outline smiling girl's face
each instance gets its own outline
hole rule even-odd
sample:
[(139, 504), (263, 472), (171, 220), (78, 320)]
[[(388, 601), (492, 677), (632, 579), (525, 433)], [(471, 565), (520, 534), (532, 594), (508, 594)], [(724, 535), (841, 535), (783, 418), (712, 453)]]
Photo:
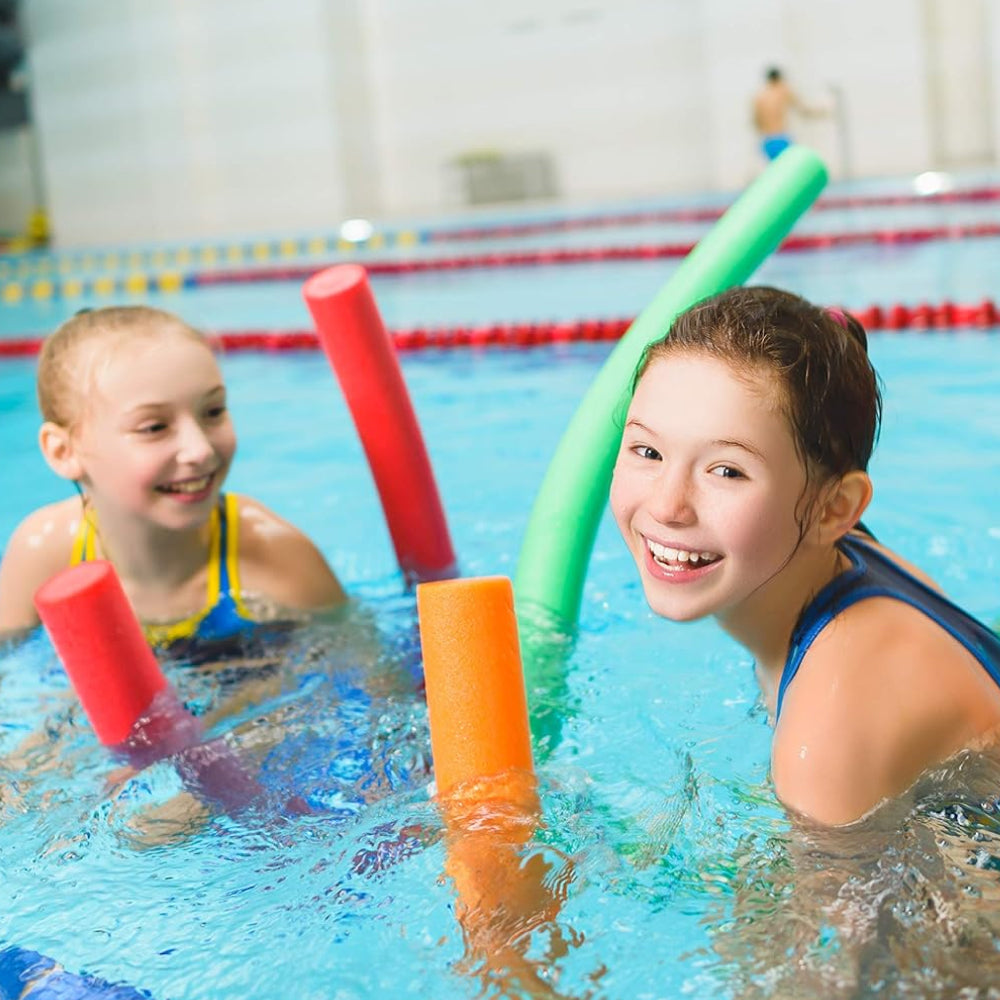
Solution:
[(750, 598), (766, 598), (767, 588), (795, 554), (800, 540), (799, 512), (807, 488), (806, 473), (774, 380), (765, 373), (738, 375), (728, 363), (699, 352), (677, 351), (654, 359), (642, 375), (631, 402), (609, 496), (614, 516), (636, 562), (649, 606), (659, 615), (680, 622), (713, 615), (723, 620), (743, 609)]
[(228, 413), (222, 376), (214, 356), (204, 343), (182, 331), (168, 328), (121, 339), (113, 344), (83, 344), (79, 350), (95, 352), (82, 367), (87, 374), (84, 380), (85, 397), (71, 439), (82, 470), (81, 481), (97, 505), (121, 516), (139, 517), (166, 529), (183, 530), (204, 523), (215, 504), (236, 449), (235, 432)]

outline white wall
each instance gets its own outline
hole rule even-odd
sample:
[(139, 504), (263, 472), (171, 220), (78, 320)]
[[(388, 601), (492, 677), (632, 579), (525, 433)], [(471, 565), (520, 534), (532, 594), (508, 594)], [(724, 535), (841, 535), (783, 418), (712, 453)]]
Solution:
[(353, 44), (352, 38), (330, 39), (333, 27), (351, 26), (349, 17), (332, 18), (321, 0), (174, 0), (159, 4), (141, 0), (35, 0), (27, 6), (33, 104), (41, 137), (53, 227), (61, 243), (169, 240), (192, 236), (327, 227), (344, 213), (349, 196), (339, 126), (350, 119), (337, 113), (332, 46)]
[(986, 8), (986, 21), (983, 31), (984, 44), (987, 50), (989, 67), (986, 94), (988, 105), (987, 114), (992, 141), (993, 163), (1000, 162), (1000, 0), (988, 0)]
[[(380, 148), (385, 172), (384, 207), (391, 212), (439, 204), (444, 166), (451, 155), (480, 146), (513, 151), (532, 148), (551, 150), (568, 199), (615, 198), (637, 194), (739, 187), (760, 170), (762, 163), (750, 122), (749, 103), (767, 65), (780, 65), (806, 104), (833, 107), (835, 87), (843, 103), (843, 127), (838, 116), (792, 121), (794, 134), (826, 155), (834, 174), (877, 175), (923, 170), (931, 162), (924, 11), (920, 0), (594, 0), (511, 0), (501, 5), (452, 0), (368, 0), (369, 21), (376, 61), (374, 77)], [(946, 113), (961, 92), (968, 106), (981, 107), (982, 78), (983, 65), (972, 66), (966, 52)], [(948, 14), (951, 37), (967, 40), (982, 24), (959, 13)], [(984, 0), (956, 0), (973, 12)], [(942, 64), (956, 53), (940, 51)]]
[(749, 102), (766, 66), (779, 64), (806, 103), (830, 103), (834, 85), (842, 95), (843, 129), (836, 116), (794, 122), (794, 133), (826, 156), (836, 177), (912, 173), (928, 168), (997, 162), (1000, 0), (503, 0), (172, 0), (33, 0), (27, 5), (32, 88), (53, 226), (60, 245), (205, 238), (332, 228), (344, 217), (366, 213), (382, 219), (442, 211), (455, 206), (453, 158), (468, 151), (547, 152), (553, 159), (563, 199), (580, 201), (738, 188), (763, 167), (749, 118)]
[(379, 147), (384, 173), (383, 202), (388, 213), (433, 208), (439, 204), (449, 161), (467, 151), (485, 149), (512, 153), (550, 151), (562, 190), (572, 198), (608, 197), (674, 189), (704, 189), (711, 170), (708, 147), (703, 139), (709, 109), (703, 85), (704, 59), (700, 9), (688, 0), (605, 0), (581, 4), (580, 0), (507, 0), (503, 3), (475, 3), (468, 0), (372, 0), (368, 3)]
[(981, 0), (923, 0), (927, 64), (928, 105), (934, 165), (943, 168), (978, 166), (992, 157), (995, 148), (996, 134), (993, 123), (992, 77), (1000, 70), (1000, 63), (991, 64), (991, 39), (989, 29), (989, 11)]

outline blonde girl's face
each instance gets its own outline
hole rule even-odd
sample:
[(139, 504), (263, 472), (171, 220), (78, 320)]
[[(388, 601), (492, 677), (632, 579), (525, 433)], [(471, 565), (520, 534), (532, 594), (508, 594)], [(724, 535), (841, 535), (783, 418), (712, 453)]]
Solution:
[(778, 406), (776, 393), (767, 379), (738, 377), (726, 363), (702, 354), (680, 353), (654, 360), (642, 376), (631, 403), (611, 487), (611, 507), (622, 534), (636, 562), (649, 606), (661, 616), (678, 621), (737, 613), (754, 595), (761, 595), (791, 557), (800, 539), (796, 515), (807, 481), (786, 417)]
[(203, 344), (178, 331), (122, 341), (111, 350), (99, 346), (89, 361), (89, 376), (84, 381), (85, 397), (73, 436), (75, 452), (82, 468), (81, 482), (101, 510), (151, 521), (164, 528), (181, 530), (203, 524), (215, 504), (235, 452), (236, 440), (228, 409), (222, 376), (212, 352)]

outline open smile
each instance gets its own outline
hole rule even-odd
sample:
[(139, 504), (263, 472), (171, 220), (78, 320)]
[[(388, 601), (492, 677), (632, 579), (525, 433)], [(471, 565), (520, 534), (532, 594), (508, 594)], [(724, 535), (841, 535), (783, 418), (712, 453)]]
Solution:
[(210, 493), (215, 477), (214, 473), (208, 475), (166, 483), (156, 487), (157, 492), (167, 494), (185, 502), (197, 502), (206, 498)]
[(723, 555), (706, 550), (687, 549), (660, 543), (642, 535), (645, 549), (647, 568), (656, 577), (674, 582), (691, 581), (703, 577), (722, 561)]

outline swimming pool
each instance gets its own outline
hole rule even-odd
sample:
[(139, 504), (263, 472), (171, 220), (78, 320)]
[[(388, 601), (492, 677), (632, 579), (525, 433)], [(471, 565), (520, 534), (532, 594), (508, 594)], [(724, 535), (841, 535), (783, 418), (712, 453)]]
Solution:
[[(386, 650), (366, 683), (339, 630), (316, 629), (295, 638), (276, 668), (260, 666), (257, 704), (219, 724), (248, 759), (264, 762), (270, 793), (262, 807), (239, 818), (156, 815), (174, 802), (181, 783), (166, 762), (107, 789), (112, 765), (81, 719), (46, 642), (34, 641), (0, 663), (5, 881), (0, 938), (55, 956), (64, 966), (142, 987), (156, 997), (477, 996), (484, 985), (476, 967), (463, 964), (438, 815), (428, 796), (426, 717), (413, 669), (413, 601), (403, 591), (373, 486), (337, 386), (320, 354), (224, 357), (241, 446), (230, 485), (258, 496), (311, 533), (363, 607), (375, 614)], [(531, 843), (569, 888), (557, 923), (567, 952), (550, 955), (547, 933), (536, 931), (524, 949), (539, 973), (536, 995), (621, 997), (727, 996), (954, 995), (956, 981), (989, 983), (997, 974), (994, 821), (969, 792), (964, 813), (939, 809), (945, 788), (995, 789), (1000, 772), (987, 758), (965, 759), (926, 783), (921, 807), (880, 827), (824, 840), (794, 834), (766, 782), (769, 734), (747, 657), (707, 623), (677, 627), (650, 617), (625, 548), (607, 517), (597, 537), (575, 644), (528, 678), (546, 826)], [(873, 336), (871, 352), (885, 382), (886, 420), (873, 471), (877, 489), (869, 524), (886, 541), (923, 565), (961, 602), (991, 622), (1000, 616), (1000, 524), (993, 501), (1000, 486), (1000, 345), (990, 333)], [(404, 372), (427, 440), (463, 574), (512, 573), (532, 500), (566, 422), (610, 347), (575, 344), (522, 350), (428, 351), (404, 357)], [(912, 283), (924, 299), (979, 298), (992, 292), (991, 251), (978, 243), (774, 257), (754, 278), (849, 305), (903, 296), (890, 285)], [(537, 320), (556, 284), (566, 311), (590, 295), (598, 308), (637, 312), (670, 268), (656, 265), (592, 267), (570, 275), (511, 273), (460, 288), (459, 276), (423, 277), (409, 293), (386, 282), (374, 286), (389, 323), (412, 307), (443, 312), (500, 302)], [(0, 363), (4, 451), (15, 488), (0, 496), (2, 535), (32, 506), (64, 493), (36, 456), (30, 361)], [(187, 700), (206, 706), (224, 696), (233, 677), (203, 666), (174, 662), (167, 669)], [(202, 292), (182, 293), (171, 306), (185, 315), (215, 308), (251, 323), (265, 290), (230, 289), (208, 306)], [(289, 791), (308, 796), (316, 811), (306, 816), (285, 815), (280, 804)], [(273, 312), (298, 308), (298, 286), (275, 286)]]

